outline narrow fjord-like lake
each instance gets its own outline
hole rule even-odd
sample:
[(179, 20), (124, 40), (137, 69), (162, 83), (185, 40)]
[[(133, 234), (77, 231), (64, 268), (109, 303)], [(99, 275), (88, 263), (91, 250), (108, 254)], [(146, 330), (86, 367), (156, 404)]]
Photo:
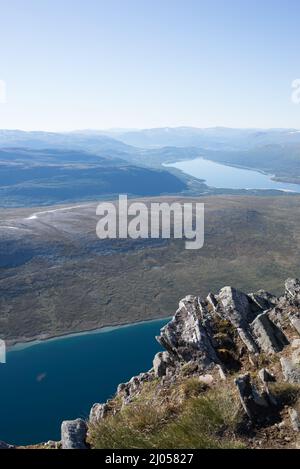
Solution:
[(246, 169), (225, 165), (209, 160), (202, 158), (195, 158), (197, 159), (183, 161), (167, 164), (165, 166), (178, 168), (185, 173), (200, 179), (204, 179), (206, 184), (211, 187), (217, 188), (234, 189), (252, 189), (290, 191), (300, 193), (300, 185), (275, 181), (271, 179), (271, 176), (254, 170)]
[(60, 439), (60, 426), (63, 419), (86, 418), (93, 403), (102, 402), (114, 394), (119, 383), (128, 381), (131, 377), (151, 368), (154, 354), (161, 349), (155, 338), (168, 319), (164, 319), (113, 328), (109, 328), (80, 335), (69, 336), (31, 344), (23, 347), (17, 346), (7, 353), (6, 364), (0, 364), (0, 440), (15, 444), (29, 444)]

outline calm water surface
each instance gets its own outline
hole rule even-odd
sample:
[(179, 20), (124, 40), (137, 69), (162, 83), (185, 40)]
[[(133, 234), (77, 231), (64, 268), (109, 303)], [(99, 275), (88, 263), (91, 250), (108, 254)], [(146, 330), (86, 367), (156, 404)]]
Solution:
[(270, 176), (257, 171), (238, 168), (220, 164), (212, 161), (201, 158), (196, 158), (196, 159), (167, 164), (164, 166), (174, 167), (181, 170), (185, 173), (200, 179), (204, 179), (206, 184), (211, 187), (219, 188), (238, 189), (274, 189), (284, 191), (300, 192), (300, 185), (273, 181)]
[(60, 425), (62, 420), (80, 417), (86, 418), (92, 403), (103, 402), (115, 392), (118, 384), (129, 380), (132, 376), (151, 368), (153, 356), (161, 348), (154, 337), (168, 320), (164, 319), (90, 333), (46, 341), (8, 352), (6, 364), (0, 364), (0, 439), (14, 444), (26, 444), (60, 439)]

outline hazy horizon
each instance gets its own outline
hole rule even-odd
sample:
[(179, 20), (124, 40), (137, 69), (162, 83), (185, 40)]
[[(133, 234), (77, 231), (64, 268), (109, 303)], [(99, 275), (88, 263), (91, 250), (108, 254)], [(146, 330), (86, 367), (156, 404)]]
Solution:
[(12, 129), (53, 131), (57, 132), (84, 129), (187, 127), (207, 128), (222, 126), (232, 128), (297, 128), (300, 121), (300, 106), (292, 100), (293, 84), (300, 76), (298, 39), (300, 4), (297, 0), (278, 1), (236, 0), (187, 1), (171, 0), (149, 2), (144, 0), (88, 0), (84, 2), (76, 0), (43, 0), (27, 0), (25, 8), (22, 0), (0, 1), (2, 22), (0, 33), (2, 48), (0, 75), (0, 128)]
[(288, 131), (286, 130), (295, 131), (300, 131), (300, 127), (261, 127), (257, 126), (251, 127), (233, 127), (218, 125), (220, 126), (214, 126), (202, 127), (190, 125), (170, 126), (165, 126), (146, 127), (112, 127), (104, 128), (106, 127), (98, 128), (77, 128), (66, 130), (67, 129), (54, 130), (43, 128), (38, 129), (36, 128), (29, 129), (21, 128), (10, 128), (0, 127), (0, 131), (33, 132), (58, 133), (68, 133), (91, 132), (117, 132), (147, 131), (156, 130), (170, 130), (183, 129), (206, 130), (214, 130), (221, 129), (225, 130), (258, 131)]

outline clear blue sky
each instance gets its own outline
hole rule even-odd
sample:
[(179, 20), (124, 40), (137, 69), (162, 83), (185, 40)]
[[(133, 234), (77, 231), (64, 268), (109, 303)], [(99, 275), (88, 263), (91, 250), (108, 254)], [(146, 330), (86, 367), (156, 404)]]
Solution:
[(7, 104), (0, 104), (0, 128), (63, 130), (89, 128), (178, 126), (185, 125), (206, 127), (218, 125), (236, 127), (300, 127), (300, 106), (291, 102), (291, 82), (300, 76), (300, 0), (25, 0), (0, 0), (1, 23), (0, 32), (0, 80), (5, 80), (7, 87)]

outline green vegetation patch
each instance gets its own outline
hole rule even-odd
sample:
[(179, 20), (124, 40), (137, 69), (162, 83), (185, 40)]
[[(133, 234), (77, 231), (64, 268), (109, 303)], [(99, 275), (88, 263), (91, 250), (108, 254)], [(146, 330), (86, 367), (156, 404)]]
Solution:
[(242, 419), (239, 402), (236, 394), (229, 389), (225, 385), (217, 390), (211, 389), (207, 391), (197, 378), (189, 378), (168, 389), (159, 389), (159, 385), (148, 386), (135, 401), (124, 407), (118, 414), (109, 416), (96, 424), (90, 425), (89, 432), (89, 440), (92, 448), (130, 449), (137, 448), (241, 448), (242, 444), (237, 437), (237, 431)]

